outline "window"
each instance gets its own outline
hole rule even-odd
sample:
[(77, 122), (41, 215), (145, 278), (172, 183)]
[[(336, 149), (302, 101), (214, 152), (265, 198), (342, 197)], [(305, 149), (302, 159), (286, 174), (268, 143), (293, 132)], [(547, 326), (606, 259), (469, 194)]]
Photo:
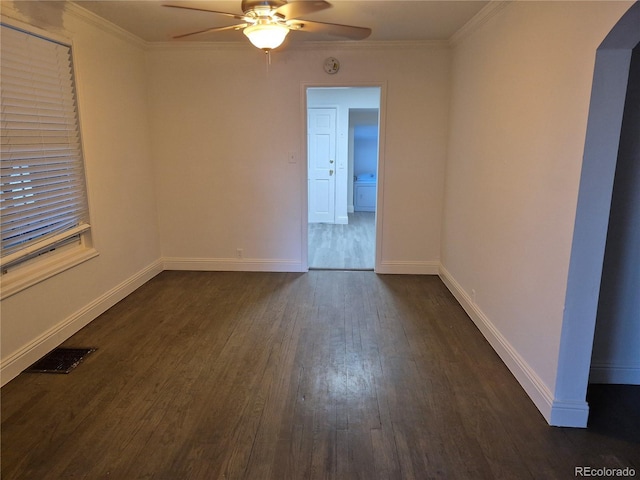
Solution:
[(0, 226), (1, 248), (0, 263), (5, 287), (5, 276), (20, 266), (62, 251), (69, 252), (71, 245), (87, 247), (85, 235), (90, 228), (71, 48), (67, 45), (2, 23), (1, 30), (1, 49), (2, 67), (0, 71), (1, 120), (0, 179)]

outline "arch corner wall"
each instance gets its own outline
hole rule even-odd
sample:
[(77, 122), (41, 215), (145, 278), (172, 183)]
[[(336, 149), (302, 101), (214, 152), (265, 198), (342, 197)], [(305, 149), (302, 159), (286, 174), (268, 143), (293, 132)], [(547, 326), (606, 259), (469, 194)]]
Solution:
[(617, 23), (597, 50), (578, 199), (569, 268), (554, 398), (548, 420), (551, 425), (569, 427), (587, 427), (589, 409), (586, 399), (603, 263), (613, 188), (627, 88), (632, 51), (640, 42), (640, 2), (636, 2)]

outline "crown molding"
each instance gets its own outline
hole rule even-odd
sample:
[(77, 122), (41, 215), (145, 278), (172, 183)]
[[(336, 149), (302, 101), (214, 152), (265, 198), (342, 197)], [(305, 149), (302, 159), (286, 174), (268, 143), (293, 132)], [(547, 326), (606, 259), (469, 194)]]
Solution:
[(175, 40), (177, 41), (146, 42), (145, 44), (147, 51), (190, 51), (219, 51), (242, 50), (248, 51), (257, 49), (248, 42), (220, 42), (187, 41)]
[(455, 46), (475, 32), (488, 21), (502, 11), (515, 0), (492, 0), (482, 9), (455, 33), (451, 36), (448, 42), (450, 46)]
[[(68, 15), (105, 32), (139, 48), (145, 48), (148, 43), (97, 15), (74, 3), (67, 1), (62, 3), (56, 2), (51, 2), (52, 8), (58, 8), (62, 4), (62, 13)], [(73, 41), (75, 32), (66, 25), (55, 26), (49, 24), (45, 21), (31, 18), (23, 12), (16, 8), (14, 4), (7, 2), (2, 2), (2, 15), (7, 18), (12, 19), (42, 30), (56, 34), (61, 34)]]
[(70, 2), (65, 2), (65, 11), (71, 15), (99, 29), (139, 48), (146, 48), (148, 43), (140, 38), (77, 4)]
[(312, 42), (306, 42), (290, 47), (293, 50), (325, 50), (328, 48), (333, 48), (341, 50), (379, 50), (383, 49), (396, 50), (435, 48), (448, 48), (450, 43), (446, 40), (403, 40), (401, 41), (334, 41)]
[[(382, 41), (318, 41), (304, 42), (284, 47), (290, 51), (315, 51), (333, 49), (342, 51), (351, 50), (394, 50), (446, 48), (454, 46), (468, 36), (515, 0), (491, 0), (489, 4), (485, 7), (447, 40), (416, 40)], [(232, 50), (247, 50), (253, 48), (248, 42), (202, 42), (192, 41), (186, 42), (172, 41), (152, 42), (146, 41), (73, 2), (64, 1), (64, 12), (119, 39), (144, 50), (158, 51), (169, 50), (173, 51)], [(3, 2), (2, 9), (2, 14), (20, 21), (32, 23), (12, 5)], [(72, 37), (73, 31), (68, 32)]]
[[(273, 51), (274, 54), (287, 51), (325, 51), (330, 49), (339, 51), (354, 50), (384, 50), (431, 49), (449, 48), (449, 42), (445, 40), (435, 40), (431, 41), (329, 41), (307, 42), (287, 46)], [(168, 41), (166, 42), (146, 42), (146, 48), (151, 51), (203, 51), (256, 50), (248, 41), (244, 42), (193, 42)]]

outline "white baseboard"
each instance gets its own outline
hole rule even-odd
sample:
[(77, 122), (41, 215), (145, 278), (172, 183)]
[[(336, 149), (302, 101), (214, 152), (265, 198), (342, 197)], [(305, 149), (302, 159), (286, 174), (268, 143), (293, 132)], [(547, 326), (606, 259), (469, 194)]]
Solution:
[(545, 418), (551, 426), (565, 427), (586, 428), (587, 426), (589, 411), (588, 403), (585, 401), (571, 402), (554, 399), (549, 417), (545, 416)]
[(40, 335), (32, 341), (2, 360), (0, 364), (0, 384), (4, 385), (18, 375), (25, 369), (59, 345), (118, 302), (144, 284), (162, 271), (162, 265), (161, 261), (156, 261), (102, 295)]
[(170, 257), (165, 257), (162, 259), (163, 269), (168, 270), (199, 271), (240, 271), (263, 272), (304, 272), (308, 270), (303, 267), (301, 261), (283, 260), (245, 259), (219, 258), (192, 258)]
[(383, 261), (376, 267), (376, 273), (383, 274), (406, 274), (429, 275), (439, 275), (439, 262), (435, 261)]
[[(478, 307), (448, 271), (440, 265), (440, 277), (502, 360), (506, 365), (520, 384), (547, 421), (552, 425), (561, 425), (553, 422), (568, 422), (572, 424), (562, 426), (586, 426), (586, 418), (584, 414), (588, 415), (588, 406), (585, 402), (581, 404), (562, 404), (555, 402), (551, 390), (528, 364), (482, 311)], [(580, 423), (584, 419), (584, 425), (575, 423)]]
[(590, 371), (589, 383), (604, 384), (640, 385), (640, 365), (598, 364), (592, 363)]
[[(303, 267), (302, 262), (297, 260), (259, 259), (210, 258), (163, 257), (162, 262), (164, 270), (203, 271), (241, 271), (264, 272), (307, 272), (307, 268)], [(440, 263), (436, 261), (427, 262), (397, 261), (393, 262), (387, 261), (381, 263), (375, 273), (384, 274), (415, 274), (438, 275)]]

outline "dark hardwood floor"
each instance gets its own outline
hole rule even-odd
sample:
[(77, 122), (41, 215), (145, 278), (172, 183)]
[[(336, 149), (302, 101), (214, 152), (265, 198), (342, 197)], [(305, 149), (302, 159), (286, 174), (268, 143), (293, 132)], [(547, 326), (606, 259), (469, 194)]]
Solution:
[[(550, 428), (509, 372), (437, 276), (379, 276), (371, 272), (314, 271), (307, 274), (163, 272), (64, 343), (68, 346), (94, 346), (99, 349), (69, 375), (23, 374), (2, 388), (2, 479), (287, 479), (574, 479), (575, 466), (634, 468), (640, 477), (640, 442), (638, 436), (638, 402), (618, 401), (611, 409), (626, 408), (624, 418), (595, 416), (595, 429)], [(606, 405), (606, 394), (591, 390), (596, 405)], [(618, 396), (638, 399), (637, 389)]]

